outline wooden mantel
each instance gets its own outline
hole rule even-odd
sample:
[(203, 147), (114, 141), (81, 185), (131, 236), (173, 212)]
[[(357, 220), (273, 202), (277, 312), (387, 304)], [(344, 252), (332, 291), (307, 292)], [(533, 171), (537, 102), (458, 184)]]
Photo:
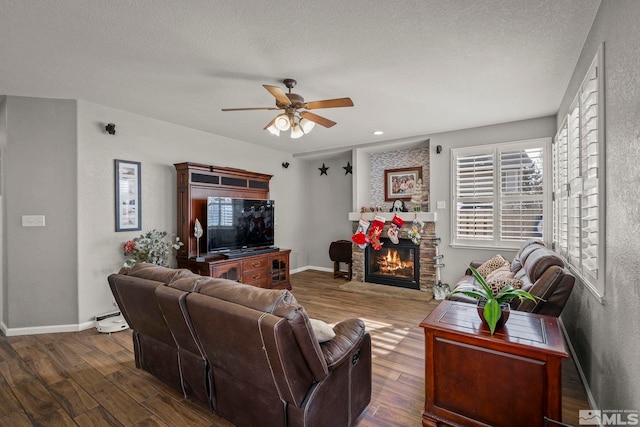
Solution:
[(369, 221), (372, 221), (376, 215), (384, 217), (388, 222), (396, 215), (406, 222), (410, 222), (417, 218), (426, 223), (429, 222), (437, 222), (437, 212), (367, 212), (363, 213), (357, 212), (349, 212), (349, 221), (359, 221), (359, 219), (363, 218)]

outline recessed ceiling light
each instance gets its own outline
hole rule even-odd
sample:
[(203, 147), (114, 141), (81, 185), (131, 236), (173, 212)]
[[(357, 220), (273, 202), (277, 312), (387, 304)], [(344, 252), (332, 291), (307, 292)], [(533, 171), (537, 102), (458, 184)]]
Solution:
[(373, 135), (383, 135), (384, 133), (383, 131), (377, 130), (379, 131), (375, 131), (374, 130)]

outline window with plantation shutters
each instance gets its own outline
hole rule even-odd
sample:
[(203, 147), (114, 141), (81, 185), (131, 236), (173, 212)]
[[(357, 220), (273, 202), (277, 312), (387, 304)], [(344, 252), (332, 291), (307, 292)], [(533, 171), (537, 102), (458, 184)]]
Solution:
[(464, 148), (452, 150), (452, 155), (455, 187), (454, 194), (453, 243), (460, 245), (508, 247), (518, 247), (522, 242), (531, 238), (544, 238), (544, 218), (547, 207), (545, 185), (545, 158), (549, 143), (548, 139), (533, 140)]
[(591, 65), (567, 114), (566, 118), (554, 138), (553, 151), (554, 178), (553, 235), (554, 246), (559, 253), (564, 256), (571, 269), (581, 277), (586, 284), (600, 296), (604, 295), (604, 279), (602, 274), (604, 263), (603, 227), (604, 223), (604, 184), (600, 178), (604, 167), (604, 158), (602, 154), (604, 135), (604, 125), (603, 105), (600, 100), (602, 93), (601, 71), (602, 67), (600, 51)]

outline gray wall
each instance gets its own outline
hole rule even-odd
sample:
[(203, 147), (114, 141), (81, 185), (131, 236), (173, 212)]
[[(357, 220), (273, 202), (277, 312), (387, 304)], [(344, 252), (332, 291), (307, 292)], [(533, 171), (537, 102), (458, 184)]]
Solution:
[[(4, 307), (1, 327), (11, 335), (52, 331), (77, 330), (92, 326), (93, 316), (114, 309), (106, 277), (119, 269), (124, 261), (121, 248), (124, 242), (154, 228), (174, 233), (176, 224), (176, 176), (173, 164), (186, 161), (244, 169), (273, 175), (269, 195), (277, 201), (276, 246), (292, 249), (291, 265), (293, 269), (309, 264), (304, 232), (309, 225), (303, 215), (304, 203), (300, 200), (308, 194), (302, 163), (292, 159), (289, 154), (245, 142), (230, 139), (86, 102), (28, 98), (8, 96), (4, 104), (0, 103), (0, 114), (6, 113), (7, 142), (2, 149), (2, 183), (3, 252), (2, 291)], [(115, 232), (114, 193), (114, 158), (142, 162), (142, 231)], [(46, 228), (25, 228), (21, 226), (21, 215), (42, 214), (46, 216)], [(103, 128), (107, 122), (117, 123), (116, 136), (107, 135)], [(289, 161), (293, 166), (286, 170), (281, 167), (282, 161)]]
[(0, 323), (3, 323), (4, 319), (4, 314), (6, 310), (6, 305), (5, 307), (7, 289), (4, 285), (5, 281), (5, 272), (4, 265), (6, 265), (6, 260), (4, 255), (6, 254), (6, 243), (3, 237), (4, 231), (4, 208), (3, 199), (4, 191), (3, 186), (4, 180), (2, 174), (4, 169), (3, 165), (4, 151), (6, 148), (7, 136), (6, 115), (7, 111), (6, 104), (6, 96), (0, 96)]
[(640, 2), (631, 0), (603, 0), (561, 105), (557, 119), (560, 124), (600, 44), (604, 42), (604, 58), (606, 141), (605, 145), (606, 167), (606, 263), (604, 304), (600, 303), (591, 292), (579, 283), (575, 288), (562, 317), (591, 390), (595, 406), (602, 409), (640, 409), (640, 312), (637, 305), (640, 300), (640, 279), (636, 269), (640, 246), (640, 116)]
[[(295, 269), (301, 260), (306, 262), (306, 248), (302, 237), (293, 232), (299, 225), (302, 188), (301, 181), (302, 173), (299, 167), (282, 168), (281, 163), (286, 160), (295, 164), (287, 154), (258, 145), (227, 138), (87, 102), (80, 101), (78, 105), (78, 164), (79, 176), (78, 189), (79, 279), (80, 321), (86, 321), (105, 310), (105, 302), (110, 302), (111, 294), (106, 282), (107, 275), (119, 269), (123, 261), (121, 250), (123, 242), (141, 234), (140, 231), (114, 232), (114, 158), (142, 162), (142, 232), (154, 229), (176, 232), (176, 173), (173, 164), (187, 161), (219, 166), (231, 167), (273, 175), (270, 185), (270, 197), (276, 201), (276, 246), (292, 249), (291, 264)], [(116, 136), (104, 133), (104, 123), (116, 123)], [(290, 143), (289, 138), (281, 140), (283, 144)], [(265, 131), (265, 138), (272, 137)]]
[[(350, 240), (352, 233), (352, 226), (348, 219), (348, 214), (352, 204), (352, 174), (345, 174), (345, 167), (348, 161), (353, 164), (350, 152), (337, 156), (303, 161), (305, 172), (306, 188), (305, 195), (301, 206), (306, 226), (306, 243), (309, 255), (308, 265), (333, 270), (333, 263), (329, 258), (328, 251), (331, 242), (343, 239)], [(318, 169), (323, 163), (329, 168), (326, 175), (321, 175)], [(345, 269), (344, 263), (340, 268)]]
[[(78, 320), (77, 262), (77, 209), (76, 101), (7, 97), (6, 104), (7, 143), (3, 151), (3, 238), (5, 254), (4, 272), (5, 304), (3, 323), (10, 328), (19, 328), (33, 326), (76, 324)], [(21, 227), (21, 216), (34, 215), (45, 215), (45, 227)]]

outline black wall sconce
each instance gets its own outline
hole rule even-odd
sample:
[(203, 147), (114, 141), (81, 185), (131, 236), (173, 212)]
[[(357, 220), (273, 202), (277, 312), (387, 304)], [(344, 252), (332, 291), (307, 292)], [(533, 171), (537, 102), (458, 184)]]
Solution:
[(287, 169), (289, 167), (290, 163), (288, 162), (283, 162), (282, 165), (283, 168)]
[(106, 132), (111, 135), (115, 135), (116, 132), (115, 127), (116, 126), (114, 123), (110, 123), (105, 126), (105, 128)]
[(441, 145), (437, 145), (436, 148), (436, 153), (439, 154), (442, 152), (442, 147)]

